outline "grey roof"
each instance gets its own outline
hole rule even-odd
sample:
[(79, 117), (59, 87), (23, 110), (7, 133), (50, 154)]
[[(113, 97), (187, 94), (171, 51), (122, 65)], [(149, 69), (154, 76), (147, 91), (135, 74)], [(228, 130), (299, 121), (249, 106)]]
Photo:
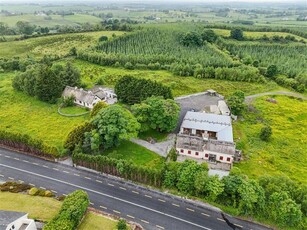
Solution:
[(197, 112), (194, 112), (188, 111), (185, 116), (182, 123), (181, 127), (186, 128), (202, 130), (216, 132), (217, 134), (217, 140), (231, 142), (233, 142), (233, 135), (232, 131), (231, 116), (213, 114)]
[(111, 88), (105, 87), (100, 85), (96, 85), (94, 86), (90, 89), (94, 94), (100, 91), (104, 92), (108, 92), (115, 93), (113, 89)]
[(74, 96), (76, 100), (84, 102), (90, 104), (92, 104), (95, 98), (95, 95), (90, 91), (88, 91), (74, 87), (66, 86), (62, 95), (64, 97)]
[(105, 99), (106, 98), (106, 94), (102, 91), (99, 91), (93, 94), (101, 99)]
[(0, 210), (0, 230), (5, 230), (8, 225), (18, 219), (28, 214), (23, 212), (6, 211)]

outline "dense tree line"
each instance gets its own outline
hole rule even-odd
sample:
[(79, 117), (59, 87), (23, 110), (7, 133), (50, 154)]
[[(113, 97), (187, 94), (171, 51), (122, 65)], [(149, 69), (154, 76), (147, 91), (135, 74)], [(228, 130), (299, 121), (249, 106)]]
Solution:
[(165, 86), (160, 83), (151, 80), (141, 79), (130, 76), (125, 76), (120, 79), (117, 82), (115, 86), (115, 94), (116, 92), (118, 98), (121, 102), (130, 104), (139, 103), (149, 97), (154, 96), (161, 96), (165, 99), (172, 99), (173, 97), (170, 88)]
[(79, 70), (75, 68), (72, 64), (68, 62), (64, 67), (61, 65), (57, 64), (50, 66), (46, 64), (36, 64), (28, 66), (25, 72), (18, 73), (13, 80), (12, 84), (14, 89), (26, 93), (31, 96), (36, 96), (40, 100), (52, 103), (55, 103), (58, 98), (60, 98), (65, 86), (79, 86), (81, 82), (80, 78), (80, 74)]

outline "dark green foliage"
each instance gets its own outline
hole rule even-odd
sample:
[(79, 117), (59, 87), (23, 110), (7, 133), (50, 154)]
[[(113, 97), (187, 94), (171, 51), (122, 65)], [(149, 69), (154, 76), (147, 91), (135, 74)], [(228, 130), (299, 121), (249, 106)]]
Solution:
[(278, 70), (276, 65), (271, 65), (269, 66), (268, 67), (266, 72), (266, 76), (270, 78), (273, 78), (276, 74), (277, 76)]
[(236, 91), (228, 98), (227, 103), (230, 108), (232, 114), (237, 115), (241, 115), (243, 111), (246, 107), (246, 104), (245, 106), (244, 101), (245, 97), (243, 92), (241, 91)]
[(62, 98), (62, 107), (70, 107), (74, 105), (74, 102), (75, 98), (73, 95), (65, 98)]
[(173, 131), (177, 124), (179, 118), (180, 108), (178, 104), (174, 100), (170, 99), (164, 99), (161, 97), (152, 97), (148, 98), (140, 104), (134, 104), (131, 108), (134, 114), (138, 120), (142, 125), (142, 131), (146, 131), (146, 127), (150, 127), (151, 129), (155, 129), (161, 132), (169, 132)]
[(260, 137), (260, 139), (264, 141), (268, 141), (272, 134), (272, 128), (269, 126), (265, 126), (261, 128)]
[(70, 194), (66, 197), (58, 214), (49, 222), (45, 225), (43, 229), (46, 230), (55, 230), (53, 229), (62, 230), (72, 230), (76, 229), (83, 217), (86, 211), (89, 204), (89, 200), (88, 196), (86, 192), (80, 190), (76, 190), (76, 191)]
[(84, 136), (85, 133), (91, 131), (93, 127), (92, 127), (91, 123), (87, 122), (83, 123), (85, 124), (80, 125), (72, 130), (68, 135), (66, 139), (64, 144), (64, 148), (68, 149), (71, 151), (73, 151), (76, 145), (83, 143), (85, 137)]
[(126, 221), (124, 219), (120, 219), (117, 224), (117, 229), (120, 230), (127, 230), (128, 229), (127, 226)]
[(104, 35), (100, 37), (99, 38), (99, 42), (107, 41), (108, 39), (108, 37)]
[(106, 102), (101, 101), (96, 104), (95, 105), (92, 110), (91, 109), (90, 116), (91, 118), (98, 114), (98, 112), (104, 108), (105, 108), (109, 105), (105, 103)]
[(176, 152), (176, 149), (172, 148), (169, 152), (167, 156), (167, 157), (170, 161), (174, 161), (174, 163), (177, 159), (177, 155), (178, 156)]
[(34, 32), (35, 26), (36, 25), (32, 25), (28, 22), (23, 21), (18, 21), (16, 24), (16, 28), (17, 26), (18, 30), (21, 34), (30, 35)]
[[(118, 105), (111, 105), (102, 110), (96, 115), (92, 121), (92, 124), (99, 134), (101, 139), (101, 143), (105, 149), (110, 148), (114, 146), (118, 146), (121, 140), (126, 140), (137, 136), (140, 125), (135, 117), (126, 109)], [(91, 142), (94, 140), (96, 141), (97, 138), (93, 138)]]
[(179, 40), (182, 45), (187, 46), (201, 46), (203, 43), (202, 37), (196, 32), (188, 32), (184, 34), (181, 34)]
[(54, 158), (58, 157), (60, 154), (57, 148), (47, 145), (41, 140), (37, 139), (34, 139), (27, 135), (20, 134), (3, 131), (0, 130), (0, 144), (11, 147), (20, 151), (22, 151), (40, 157), (54, 160)]
[(203, 41), (207, 41), (207, 42), (211, 43), (215, 42), (218, 37), (213, 30), (204, 30), (201, 35)]
[(161, 83), (158, 83), (154, 81), (144, 79), (140, 79), (130, 76), (125, 76), (120, 79), (117, 82), (115, 86), (115, 94), (116, 92), (118, 98), (121, 102), (130, 104), (139, 103), (149, 97), (154, 96), (161, 96), (165, 99), (172, 99), (173, 97), (170, 88), (162, 85)]
[(243, 33), (244, 32), (240, 29), (232, 29), (230, 34), (230, 38), (232, 38), (240, 41), (244, 40)]

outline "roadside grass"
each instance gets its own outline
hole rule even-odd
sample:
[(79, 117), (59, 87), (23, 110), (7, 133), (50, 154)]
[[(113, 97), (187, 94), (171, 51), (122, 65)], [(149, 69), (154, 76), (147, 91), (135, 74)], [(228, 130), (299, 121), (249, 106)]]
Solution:
[(0, 210), (13, 211), (25, 212), (29, 214), (29, 218), (37, 220), (46, 221), (50, 221), (59, 211), (61, 207), (62, 203), (53, 198), (36, 196), (32, 196), (24, 194), (17, 193), (3, 192), (0, 191)]
[[(270, 103), (265, 100), (269, 96), (257, 98), (253, 103), (253, 112), (247, 112), (244, 117), (244, 121), (233, 122), (235, 139), (238, 148), (242, 149), (244, 154), (244, 160), (234, 166), (240, 169), (242, 173), (247, 175), (252, 178), (256, 178), (265, 175), (285, 175), (294, 180), (303, 184), (307, 184), (307, 177), (302, 175), (307, 175), (307, 114), (306, 110), (307, 106), (307, 102), (285, 96), (270, 96), (277, 100), (277, 104)], [(273, 132), (272, 136), (269, 142), (261, 141), (259, 137), (260, 130), (265, 124), (269, 124), (272, 128)]]
[(150, 129), (144, 132), (140, 132), (138, 136), (140, 139), (144, 140), (148, 140), (148, 138), (152, 138), (156, 140), (155, 141), (159, 142), (163, 141), (167, 139), (168, 133), (162, 133), (152, 129)]
[(102, 153), (104, 155), (113, 158), (118, 159), (129, 160), (133, 162), (134, 164), (148, 167), (157, 169), (161, 169), (165, 159), (157, 154), (149, 150), (144, 147), (129, 141), (122, 141), (122, 143), (117, 147), (106, 150)]
[[(159, 71), (145, 70), (128, 70), (121, 68), (106, 67), (90, 63), (85, 61), (73, 59), (68, 59), (81, 70), (82, 82), (86, 84), (88, 88), (91, 88), (98, 79), (102, 78), (107, 86), (112, 87), (116, 84), (116, 81), (125, 75), (132, 75), (136, 77), (154, 80), (162, 83), (170, 87), (175, 97), (185, 95), (201, 92), (203, 92), (209, 89), (213, 89), (225, 96), (230, 96), (235, 90), (242, 90), (246, 95), (250, 95), (263, 92), (271, 91), (284, 90), (282, 87), (271, 81), (264, 84), (252, 83), (210, 79), (197, 79), (193, 77), (186, 77), (176, 76), (169, 72), (160, 70)], [(68, 60), (62, 60), (61, 64)]]
[(0, 73), (0, 106), (1, 110), (0, 115), (0, 129), (13, 132), (30, 135), (31, 137), (40, 139), (50, 145), (55, 146), (59, 149), (63, 149), (63, 142), (70, 131), (79, 124), (87, 120), (87, 116), (75, 117), (65, 117), (58, 114), (57, 111), (58, 106), (56, 104), (52, 105), (40, 101), (21, 92), (15, 91), (12, 87), (12, 78), (14, 77), (14, 73)]
[(87, 212), (81, 223), (78, 228), (78, 230), (91, 230), (95, 229), (112, 230), (117, 229), (116, 224), (117, 226), (117, 221), (113, 220), (102, 215), (91, 212)]
[(42, 37), (32, 38), (27, 39), (19, 41), (0, 42), (0, 48), (1, 52), (0, 57), (9, 58), (16, 56), (22, 57), (29, 56), (37, 57), (41, 57), (45, 55), (58, 55), (61, 57), (67, 55), (72, 47), (81, 48), (86, 48), (93, 45), (97, 42), (99, 37), (103, 35), (110, 37), (114, 34), (119, 36), (125, 32), (117, 31), (100, 31), (98, 32), (75, 33), (71, 34), (51, 35)]

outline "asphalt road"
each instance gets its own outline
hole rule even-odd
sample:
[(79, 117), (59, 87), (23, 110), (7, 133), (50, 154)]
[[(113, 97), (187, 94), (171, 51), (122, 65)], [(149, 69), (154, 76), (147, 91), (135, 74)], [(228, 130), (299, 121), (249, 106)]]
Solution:
[(85, 190), (89, 195), (92, 207), (121, 217), (141, 224), (146, 229), (194, 230), (194, 229), (217, 230), (237, 229), (260, 230), (268, 229), (268, 228), (249, 222), (240, 220), (227, 215), (228, 224), (222, 217), (220, 212), (211, 208), (197, 206), (193, 203), (183, 199), (153, 191), (148, 190), (136, 185), (127, 184), (123, 181), (60, 164), (47, 161), (0, 148), (0, 180), (13, 180), (28, 183), (34, 186), (53, 191), (58, 195), (67, 194), (77, 189)]

